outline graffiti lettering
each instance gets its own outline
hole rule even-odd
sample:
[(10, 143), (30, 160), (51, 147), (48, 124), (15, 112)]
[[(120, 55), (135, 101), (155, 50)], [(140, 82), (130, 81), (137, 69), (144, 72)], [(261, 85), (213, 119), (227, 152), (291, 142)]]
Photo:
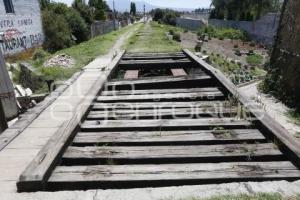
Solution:
[(29, 48), (42, 44), (43, 40), (42, 34), (40, 32), (39, 34), (31, 35), (27, 36), (15, 37), (8, 39), (10, 40), (5, 39), (1, 41), (0, 42), (1, 46), (3, 51), (6, 52), (12, 51), (18, 49), (25, 49)]
[(14, 21), (12, 20), (0, 20), (0, 28), (10, 28), (14, 26)]
[(23, 26), (32, 25), (33, 23), (32, 19), (21, 19), (23, 20), (18, 20), (18, 24), (19, 26)]
[(30, 35), (30, 38), (31, 46), (35, 46), (41, 44), (43, 40), (42, 38), (42, 34), (36, 34), (34, 35)]

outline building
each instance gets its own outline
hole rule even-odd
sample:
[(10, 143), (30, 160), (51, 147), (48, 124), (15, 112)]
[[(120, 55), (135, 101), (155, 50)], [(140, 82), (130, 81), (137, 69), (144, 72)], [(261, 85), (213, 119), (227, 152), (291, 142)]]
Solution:
[(0, 0), (0, 48), (4, 55), (9, 55), (22, 52), (30, 48), (42, 45), (44, 36), (43, 33), (41, 18), (41, 13), (38, 0)]

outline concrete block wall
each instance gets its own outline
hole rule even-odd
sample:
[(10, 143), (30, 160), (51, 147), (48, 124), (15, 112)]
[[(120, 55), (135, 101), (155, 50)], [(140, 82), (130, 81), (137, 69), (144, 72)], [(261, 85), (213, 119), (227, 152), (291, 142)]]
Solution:
[(201, 27), (205, 25), (205, 24), (202, 20), (198, 19), (186, 18), (178, 18), (180, 17), (176, 18), (176, 26), (186, 29), (191, 30), (197, 30), (201, 28)]
[(4, 55), (19, 53), (29, 48), (42, 45), (44, 38), (41, 19), (41, 15), (40, 8), (38, 0), (11, 0), (14, 8), (15, 13), (6, 13), (3, 0), (1, 0), (0, 3), (0, 48)]
[(209, 19), (209, 25), (211, 25), (220, 28), (234, 28), (246, 31), (252, 39), (265, 45), (269, 47), (271, 47), (274, 43), (275, 37), (277, 33), (277, 30), (279, 25), (280, 15), (275, 13), (271, 13), (264, 16), (258, 20), (253, 22), (245, 21), (222, 20), (214, 19)]

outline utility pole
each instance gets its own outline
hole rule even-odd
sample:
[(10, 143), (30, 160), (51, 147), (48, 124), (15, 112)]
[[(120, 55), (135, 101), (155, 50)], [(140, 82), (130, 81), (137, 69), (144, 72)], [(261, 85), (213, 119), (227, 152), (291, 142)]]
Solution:
[(144, 6), (144, 23), (146, 23), (146, 14), (145, 3)]
[(116, 30), (116, 22), (115, 9), (115, 1), (113, 0), (113, 20), (114, 26), (114, 30)]

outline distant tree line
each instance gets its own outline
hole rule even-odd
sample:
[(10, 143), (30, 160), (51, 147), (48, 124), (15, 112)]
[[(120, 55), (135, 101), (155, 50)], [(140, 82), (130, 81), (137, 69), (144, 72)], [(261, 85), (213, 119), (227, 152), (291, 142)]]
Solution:
[(278, 12), (280, 9), (282, 4), (282, 0), (212, 0), (211, 7), (212, 5), (211, 15), (210, 13), (210, 18), (219, 19), (235, 20), (246, 21), (253, 21), (259, 19), (260, 17), (268, 12)]
[(49, 0), (39, 0), (42, 12), (42, 16), (44, 35), (45, 35), (44, 48), (45, 49), (50, 52), (54, 52), (64, 48), (66, 48), (78, 43), (88, 40), (90, 35), (90, 26), (94, 21), (106, 19), (106, 12), (109, 8), (104, 0), (89, 0), (87, 4), (84, 0), (74, 0), (72, 7), (68, 7), (66, 4), (60, 3), (56, 3)]
[(152, 16), (153, 20), (159, 22), (159, 23), (163, 23), (171, 25), (176, 25), (176, 18), (180, 16), (180, 13), (176, 11), (168, 9), (159, 9), (159, 8), (151, 11), (150, 13)]

